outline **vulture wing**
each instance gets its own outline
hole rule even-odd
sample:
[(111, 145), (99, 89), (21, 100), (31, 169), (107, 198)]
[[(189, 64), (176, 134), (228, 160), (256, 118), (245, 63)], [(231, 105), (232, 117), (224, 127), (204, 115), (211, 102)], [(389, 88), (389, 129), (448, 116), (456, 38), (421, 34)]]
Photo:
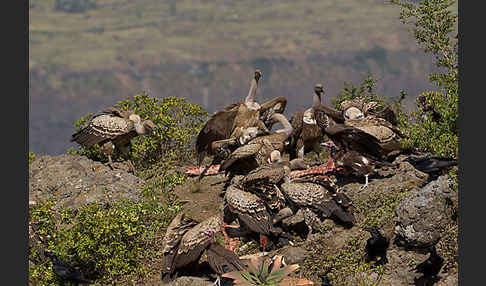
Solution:
[(244, 224), (251, 230), (258, 233), (268, 235), (272, 227), (270, 214), (267, 211), (264, 203), (258, 196), (241, 190), (232, 185), (226, 190), (225, 196), (225, 200), (228, 205), (230, 211), (238, 216), (240, 224)]
[(87, 127), (76, 133), (72, 135), (71, 141), (74, 141), (83, 146), (89, 148), (96, 144), (108, 139), (113, 139), (121, 135), (126, 134), (133, 130), (134, 130), (134, 124), (132, 121), (116, 116), (113, 114), (102, 114), (92, 118)]

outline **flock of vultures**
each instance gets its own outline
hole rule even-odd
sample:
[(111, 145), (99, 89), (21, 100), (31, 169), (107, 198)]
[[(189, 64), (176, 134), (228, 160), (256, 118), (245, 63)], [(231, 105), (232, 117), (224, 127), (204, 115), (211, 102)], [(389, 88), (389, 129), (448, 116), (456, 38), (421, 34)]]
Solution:
[[(234, 252), (241, 237), (256, 240), (264, 253), (292, 243), (292, 237), (281, 221), (300, 212), (308, 229), (307, 238), (322, 220), (331, 219), (348, 229), (355, 224), (352, 201), (337, 185), (334, 174), (364, 179), (363, 189), (368, 186), (368, 176), (374, 174), (377, 168), (385, 167), (394, 168), (393, 159), (403, 153), (401, 142), (404, 136), (398, 127), (396, 111), (391, 105), (381, 106), (376, 102), (366, 102), (362, 97), (341, 102), (341, 111), (321, 104), (324, 89), (322, 84), (316, 84), (311, 98), (309, 93), (309, 108), (295, 113), (289, 121), (283, 114), (287, 103), (286, 97), (279, 97), (262, 104), (256, 102), (255, 97), (262, 74), (257, 68), (252, 77), (248, 96), (241, 102), (232, 104), (214, 113), (198, 134), (196, 144), (198, 167), (188, 168), (186, 174), (199, 176), (199, 180), (206, 175), (224, 173), (227, 177), (224, 194), (224, 200), (219, 213), (201, 222), (196, 221), (181, 212), (171, 222), (165, 234), (161, 269), (163, 282), (173, 281), (180, 273), (196, 266), (202, 255), (206, 253), (208, 264), (220, 277), (224, 273), (246, 269), (245, 263)], [(87, 148), (97, 143), (109, 158), (108, 164), (112, 166), (111, 154), (116, 151), (120, 152), (135, 172), (128, 156), (131, 139), (139, 135), (149, 134), (157, 128), (151, 120), (141, 120), (139, 115), (111, 107), (93, 116), (86, 127), (73, 135), (71, 140)], [(375, 228), (365, 228), (371, 234), (366, 246), (369, 261), (375, 260), (376, 265), (387, 263), (386, 252), (390, 242)], [(433, 157), (419, 157), (410, 155), (407, 160), (417, 169), (435, 176), (444, 169), (457, 164), (455, 160)], [(432, 248), (428, 259), (416, 267), (416, 271), (430, 277), (437, 275), (444, 261)], [(68, 264), (51, 255), (54, 265), (53, 269), (62, 279), (84, 282), (78, 272)], [(322, 146), (329, 148), (330, 158), (320, 167), (310, 167), (304, 161), (304, 155), (309, 152), (320, 153)], [(215, 235), (220, 230), (225, 239), (224, 246), (216, 242)], [(206, 156), (213, 156), (209, 166), (201, 166)], [(232, 280), (218, 279), (220, 284), (231, 285)], [(274, 124), (282, 125), (280, 129), (271, 131)], [(326, 135), (330, 140), (322, 143)]]

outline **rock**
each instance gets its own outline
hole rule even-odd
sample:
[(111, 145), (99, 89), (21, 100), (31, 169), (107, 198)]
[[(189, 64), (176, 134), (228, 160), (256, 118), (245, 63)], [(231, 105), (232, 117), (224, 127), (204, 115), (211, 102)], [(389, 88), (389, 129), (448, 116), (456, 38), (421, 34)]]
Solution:
[(397, 237), (397, 244), (406, 248), (425, 248), (436, 244), (440, 238), (440, 234), (441, 228), (449, 222), (453, 214), (451, 209), (448, 205), (447, 200), (451, 195), (451, 191), (449, 188), (449, 183), (445, 176), (440, 176), (436, 181), (432, 181), (419, 191), (413, 191), (406, 197), (402, 201), (395, 209), (398, 219), (397, 224), (394, 231)]
[(183, 276), (184, 277), (179, 277), (175, 280), (165, 285), (174, 286), (212, 286), (215, 284), (214, 283), (206, 279), (201, 278), (197, 277)]
[(284, 258), (285, 263), (288, 265), (293, 264), (302, 264), (307, 254), (307, 250), (301, 247), (287, 246), (282, 248), (275, 251), (275, 253), (272, 253), (272, 257), (274, 255), (282, 255)]
[(44, 155), (37, 155), (31, 164), (29, 164), (29, 200), (37, 202), (53, 197), (57, 202), (58, 206), (70, 207), (76, 209), (90, 202), (96, 202), (107, 203), (127, 199), (133, 201), (138, 201), (143, 197), (142, 189), (144, 181), (122, 169), (116, 169), (112, 170), (107, 166), (99, 162), (93, 161), (83, 156), (65, 154), (56, 156)]

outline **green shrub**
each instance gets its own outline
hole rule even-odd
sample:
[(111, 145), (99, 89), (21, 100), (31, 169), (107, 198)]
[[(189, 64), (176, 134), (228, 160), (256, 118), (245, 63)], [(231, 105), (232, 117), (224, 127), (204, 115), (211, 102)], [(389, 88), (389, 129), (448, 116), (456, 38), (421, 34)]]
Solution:
[(362, 81), (359, 87), (353, 85), (347, 82), (344, 83), (344, 86), (337, 97), (330, 98), (330, 100), (335, 109), (342, 111), (341, 103), (346, 100), (352, 100), (356, 98), (363, 98), (365, 103), (369, 102), (374, 101), (378, 103), (377, 111), (381, 110), (384, 106), (385, 102), (384, 98), (380, 98), (374, 91), (377, 81), (373, 76), (368, 76)]
[[(440, 87), (440, 91), (428, 91), (421, 94), (431, 110), (424, 110), (418, 99), (416, 100), (417, 110), (410, 113), (408, 118), (404, 117), (401, 120), (402, 129), (409, 138), (403, 141), (405, 146), (412, 147), (424, 152), (429, 152), (438, 156), (452, 157), (457, 158), (458, 146), (458, 102), (459, 98), (458, 89), (458, 58), (457, 49), (458, 45), (457, 32), (457, 16), (449, 9), (457, 1), (447, 0), (425, 0), (418, 3), (411, 3), (407, 1), (391, 0), (391, 2), (402, 7), (400, 18), (403, 23), (413, 25), (412, 31), (418, 43), (427, 53), (431, 53), (434, 57), (438, 72), (429, 75), (430, 82)], [(433, 111), (440, 115), (440, 120), (434, 119)]]
[[(131, 98), (118, 102), (115, 106), (123, 110), (130, 110), (140, 115), (142, 120), (151, 119), (156, 126), (155, 135), (138, 136), (132, 140), (130, 155), (134, 164), (138, 170), (144, 170), (161, 160), (175, 162), (173, 163), (181, 164), (194, 158), (194, 149), (192, 144), (200, 129), (208, 118), (208, 114), (199, 105), (188, 103), (185, 98), (171, 97), (166, 97), (162, 98), (152, 97), (146, 93), (136, 94)], [(107, 162), (107, 157), (101, 152), (99, 147), (96, 145), (88, 149), (82, 147), (78, 150), (72, 149), (68, 150), (69, 153), (79, 154), (84, 155), (93, 160)], [(78, 120), (75, 124), (76, 129), (80, 130), (86, 126), (93, 114), (91, 113)], [(119, 158), (116, 154), (112, 159), (115, 160)]]
[(76, 210), (57, 207), (54, 200), (39, 203), (29, 210), (30, 218), (30, 223), (36, 227), (35, 234), (42, 239), (36, 242), (31, 239), (31, 243), (38, 246), (30, 248), (29, 259), (31, 263), (29, 269), (29, 277), (33, 285), (57, 285), (55, 276), (52, 272), (50, 260), (42, 260), (42, 253), (46, 250), (54, 251), (62, 259), (69, 261), (80, 269), (87, 278), (95, 280), (102, 285), (113, 284), (122, 284), (130, 279), (145, 276), (151, 271), (150, 266), (142, 262), (154, 260), (160, 252), (160, 240), (163, 235), (162, 231), (182, 208), (181, 204), (168, 195), (163, 204), (157, 191), (161, 190), (165, 192), (181, 182), (180, 175), (176, 173), (169, 177), (146, 184), (144, 192), (147, 199), (139, 202), (123, 201), (114, 202), (110, 205), (104, 205), (97, 203), (90, 203)]
[(30, 151), (28, 155), (29, 159), (29, 164), (31, 164), (35, 157), (35, 153), (31, 152)]

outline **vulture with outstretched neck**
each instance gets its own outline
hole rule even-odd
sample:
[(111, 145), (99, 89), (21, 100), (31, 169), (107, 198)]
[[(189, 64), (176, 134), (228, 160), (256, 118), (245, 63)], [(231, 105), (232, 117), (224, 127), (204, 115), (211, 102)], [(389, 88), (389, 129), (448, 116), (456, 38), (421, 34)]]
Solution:
[(284, 150), (285, 142), (292, 131), (292, 127), (284, 115), (278, 113), (272, 114), (272, 119), (277, 119), (285, 128), (277, 130), (270, 135), (260, 136), (250, 140), (247, 144), (240, 147), (233, 151), (230, 156), (223, 161), (218, 171), (224, 171), (233, 175), (240, 174), (246, 174), (250, 171), (258, 167), (267, 163), (272, 151), (277, 150), (282, 153)]
[[(210, 165), (205, 168), (198, 178), (201, 179), (211, 165), (217, 164), (226, 158), (230, 152), (234, 150), (256, 136), (268, 134), (275, 121), (271, 116), (276, 113), (282, 113), (285, 109), (286, 105), (286, 101), (285, 97), (278, 97), (261, 105), (254, 101), (259, 82), (262, 76), (261, 71), (257, 69), (254, 74), (248, 95), (243, 102), (233, 104), (220, 111), (216, 112), (208, 121), (199, 133), (196, 139), (196, 150), (198, 154), (198, 166), (201, 165), (206, 155), (214, 156)], [(244, 142), (240, 142), (242, 137)]]
[(320, 141), (322, 140), (323, 134), (321, 129), (317, 124), (314, 114), (314, 109), (321, 104), (321, 97), (324, 93), (322, 84), (317, 84), (314, 88), (313, 101), (312, 107), (304, 111), (298, 110), (291, 119), (290, 122), (293, 128), (293, 132), (290, 136), (289, 145), (287, 146), (289, 155), (291, 160), (297, 158), (303, 159), (305, 153), (312, 151), (319, 155), (320, 151)]
[(122, 111), (113, 107), (110, 107), (92, 117), (86, 127), (72, 135), (71, 140), (81, 145), (86, 148), (89, 148), (96, 144), (100, 146), (102, 151), (108, 156), (109, 166), (112, 167), (112, 160), (111, 156), (117, 149), (128, 162), (133, 172), (135, 171), (129, 157), (129, 152), (131, 140), (137, 136), (152, 133), (155, 127), (154, 123), (150, 120), (146, 120), (142, 121), (139, 115), (128, 111)]
[(238, 137), (242, 131), (249, 127), (258, 127), (263, 132), (268, 131), (276, 121), (271, 121), (271, 116), (275, 113), (283, 113), (286, 106), (286, 101), (285, 97), (277, 97), (261, 105), (254, 101), (259, 82), (262, 77), (261, 71), (256, 69), (253, 76), (248, 94), (243, 102), (234, 103), (226, 107), (222, 110), (215, 112), (202, 128), (196, 139), (196, 150), (198, 154), (198, 165), (200, 166), (203, 160), (206, 155), (214, 155), (214, 151), (212, 148), (212, 143), (221, 140), (229, 139), (231, 137)]

